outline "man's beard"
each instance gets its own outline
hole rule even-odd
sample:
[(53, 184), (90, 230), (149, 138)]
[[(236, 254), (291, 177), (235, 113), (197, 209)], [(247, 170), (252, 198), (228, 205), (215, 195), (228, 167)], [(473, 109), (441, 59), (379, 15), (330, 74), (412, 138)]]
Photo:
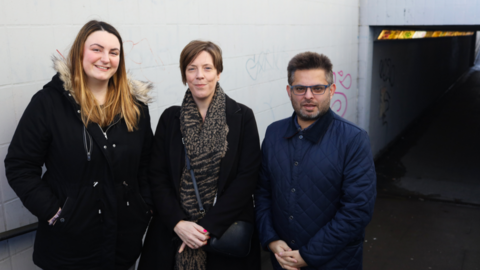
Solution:
[[(320, 118), (327, 113), (330, 107), (330, 100), (326, 101), (323, 103), (319, 105), (320, 104), (314, 104), (306, 102), (302, 104), (301, 103), (296, 106), (295, 102), (291, 99), (292, 105), (296, 114), (301, 120), (306, 121), (316, 120)], [(318, 108), (318, 112), (314, 114), (307, 115), (302, 112), (302, 106), (307, 104), (313, 105)]]
[(305, 121), (316, 120), (320, 118), (328, 112), (329, 107), (325, 107), (327, 108), (319, 108), (319, 111), (315, 114), (311, 115), (307, 115), (303, 114), (301, 110), (295, 110), (295, 111), (297, 115), (300, 119)]

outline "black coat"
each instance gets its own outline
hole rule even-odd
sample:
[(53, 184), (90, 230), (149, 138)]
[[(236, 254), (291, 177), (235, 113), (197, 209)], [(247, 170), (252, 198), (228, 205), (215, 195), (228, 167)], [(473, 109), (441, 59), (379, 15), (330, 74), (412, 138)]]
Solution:
[[(167, 108), (160, 118), (155, 135), (149, 178), (156, 212), (149, 227), (142, 253), (139, 269), (173, 269), (174, 261), (174, 254), (179, 250), (172, 240), (176, 235), (173, 229), (179, 221), (186, 220), (187, 216), (181, 207), (179, 198), (180, 182), (182, 171), (185, 165), (185, 159), (180, 128), (180, 106)], [(226, 117), (229, 130), (227, 137), (228, 149), (221, 163), (220, 174), (218, 182), (218, 195), (216, 203), (198, 223), (214, 236), (221, 237), (234, 221), (241, 220), (254, 223), (254, 210), (252, 195), (256, 187), (261, 160), (261, 154), (258, 133), (254, 115), (251, 109), (234, 101), (227, 96), (226, 103)], [(207, 269), (260, 269), (260, 251), (258, 238), (255, 234), (250, 255), (243, 259), (233, 259), (213, 254), (207, 254)]]
[[(85, 131), (80, 117), (79, 108), (70, 91), (65, 90), (62, 79), (69, 74), (57, 74), (44, 88), (35, 94), (25, 111), (19, 123), (9, 148), (5, 161), (6, 175), (11, 186), (28, 210), (38, 217), (39, 223), (35, 241), (33, 257), (34, 263), (44, 269), (54, 270), (77, 269), (127, 269), (134, 264), (141, 251), (142, 238), (151, 216), (149, 207), (145, 202), (152, 204), (147, 178), (148, 165), (153, 138), (148, 107), (140, 104), (141, 115), (137, 130), (128, 132), (124, 119), (118, 118), (109, 126), (105, 137), (98, 124), (90, 124)], [(55, 225), (49, 226), (47, 221), (55, 215), (60, 206), (63, 210)], [(42, 164), (45, 164), (46, 172), (42, 175)], [(135, 82), (135, 86), (141, 86), (141, 82)], [(89, 161), (87, 150), (91, 152)]]

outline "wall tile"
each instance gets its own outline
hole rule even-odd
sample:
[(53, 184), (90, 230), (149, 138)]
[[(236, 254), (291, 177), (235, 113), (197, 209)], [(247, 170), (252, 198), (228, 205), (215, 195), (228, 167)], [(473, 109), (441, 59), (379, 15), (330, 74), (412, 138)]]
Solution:
[(125, 22), (125, 18), (127, 15), (125, 11), (124, 5), (125, 1), (121, 1), (109, 0), (107, 1), (108, 5), (108, 17), (109, 21), (108, 22), (116, 27), (120, 24), (124, 23)]
[(12, 256), (11, 258), (12, 262), (12, 269), (17, 269), (34, 270), (39, 269), (41, 269), (34, 265), (32, 258), (33, 251), (33, 247), (32, 247), (28, 249)]
[(32, 40), (44, 40), (44, 42), (39, 42), (36, 46), (32, 46), (34, 58), (32, 65), (34, 73), (32, 78), (37, 81), (40, 80), (49, 80), (55, 73), (52, 67), (52, 55), (57, 54), (55, 45), (54, 40), (54, 29), (48, 25), (47, 27), (37, 27), (31, 32), (31, 36)]
[(0, 64), (0, 74), (2, 74), (2, 76), (0, 76), (0, 87), (3, 85), (9, 84), (13, 81), (12, 80), (11, 68), (9, 58), (10, 60), (10, 50), (7, 42), (8, 38), (6, 28), (2, 27), (0, 27), (0, 48), (2, 48), (0, 51), (0, 59), (3, 59), (2, 60)]
[(125, 18), (123, 22), (121, 23), (126, 24), (137, 24), (142, 22), (139, 18), (139, 3), (136, 1), (124, 1), (124, 10)]
[(9, 251), (11, 255), (17, 254), (30, 248), (33, 246), (36, 233), (37, 232), (29, 232), (31, 233), (24, 234), (8, 240), (9, 247)]
[[(1, 267), (1, 262), (10, 256), (10, 254), (8, 246), (8, 240), (6, 241), (1, 241), (0, 244), (0, 265)], [(0, 269), (4, 269), (5, 268), (0, 268)]]
[[(5, 219), (3, 203), (0, 203), (0, 233), (6, 231), (6, 221)], [(2, 260), (1, 256), (3, 256), (2, 249), (1, 243), (3, 242), (0, 242), (0, 260)]]
[(30, 11), (25, 7), (28, 7), (32, 3), (28, 0), (19, 0), (17, 1), (9, 1), (4, 3), (6, 9), (5, 16), (5, 23), (9, 25), (27, 25), (31, 23), (32, 19)]
[(6, 19), (6, 7), (5, 0), (0, 0), (0, 26), (3, 26), (7, 24), (9, 22)]
[(72, 19), (72, 15), (74, 12), (71, 5), (72, 1), (56, 0), (50, 0), (51, 7), (55, 7), (55, 10), (62, 11), (60, 12), (55, 12), (55, 15), (51, 17), (52, 22), (54, 25), (65, 24), (72, 24), (73, 20)]
[(146, 0), (139, 0), (135, 2), (138, 6), (138, 14), (137, 23), (146, 24), (150, 25), (153, 23), (157, 23), (154, 18), (154, 11), (158, 8), (157, 4), (159, 4), (158, 2)]
[(0, 88), (0, 123), (2, 123), (2, 128), (0, 128), (0, 144), (4, 144), (10, 142), (13, 136), (16, 126), (16, 120), (14, 106), (14, 100), (12, 92), (12, 87), (8, 86)]
[(87, 1), (71, 1), (71, 10), (75, 11), (71, 13), (71, 23), (76, 24), (74, 25), (79, 25), (83, 26), (89, 20), (89, 16), (92, 14), (91, 7)]
[(51, 1), (49, 0), (44, 0), (40, 1), (28, 1), (27, 5), (22, 8), (25, 10), (25, 7), (28, 9), (30, 16), (30, 20), (36, 24), (45, 25), (49, 25), (53, 23), (53, 18), (52, 14), (54, 9), (52, 8)]
[(15, 199), (15, 200), (5, 203), (4, 206), (7, 230), (9, 230), (30, 224), (36, 222), (37, 222), (37, 218), (30, 213), (23, 205), (19, 199)]
[(9, 63), (11, 70), (13, 83), (21, 83), (28, 82), (34, 80), (33, 73), (34, 73), (33, 66), (24, 64), (31, 61), (31, 59), (34, 59), (34, 55), (33, 51), (31, 47), (31, 28), (27, 27), (16, 27), (12, 28), (6, 28), (7, 34), (7, 41), (10, 55), (9, 59)]
[[(91, 20), (95, 20), (104, 21), (111, 24), (111, 22), (109, 18), (110, 11), (109, 10), (109, 5), (108, 1), (102, 0), (91, 0), (86, 4), (90, 6), (90, 11), (83, 19), (79, 21), (79, 25), (84, 25), (87, 21)], [(118, 25), (113, 24), (114, 28)]]
[[(0, 190), (1, 188), (0, 197), (0, 203), (5, 202), (12, 200), (17, 197), (14, 191), (13, 191), (8, 183), (5, 173), (5, 168), (2, 163), (2, 166), (0, 166)], [(0, 160), (4, 160), (8, 152), (8, 148), (9, 146), (10, 145), (7, 144), (0, 146)], [(4, 222), (0, 221), (0, 230), (1, 232), (1, 228), (5, 228)], [(3, 207), (0, 211), (3, 218)], [(0, 219), (2, 219), (1, 216)]]
[(10, 258), (0, 261), (0, 269), (5, 270), (11, 270), (13, 269), (11, 263), (11, 259)]
[(179, 11), (179, 2), (181, 1), (171, 0), (165, 0), (165, 1), (166, 23), (169, 24), (186, 23), (181, 21), (182, 20), (184, 16), (179, 17), (179, 14), (183, 14)]

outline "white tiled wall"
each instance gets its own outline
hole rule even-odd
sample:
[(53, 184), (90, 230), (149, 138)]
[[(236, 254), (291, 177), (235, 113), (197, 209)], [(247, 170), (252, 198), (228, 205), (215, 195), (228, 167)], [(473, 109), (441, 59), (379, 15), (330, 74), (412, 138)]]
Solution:
[(35, 235), (35, 232), (31, 232), (5, 241), (0, 242), (0, 269), (5, 270), (32, 270), (41, 269), (34, 265), (32, 259), (33, 247), (33, 243)]
[[(220, 82), (227, 94), (254, 109), (261, 139), (269, 123), (291, 115), (292, 111), (285, 89), (287, 82), (286, 64), (297, 53), (308, 50), (324, 53), (331, 58), (339, 87), (332, 103), (335, 110), (349, 120), (356, 121), (358, 93), (357, 86), (359, 0), (249, 0), (235, 1), (213, 0), (126, 0), (90, 1), (44, 0), (40, 1), (26, 0), (7, 1), (0, 0), (0, 158), (2, 162), (15, 128), (32, 95), (54, 75), (50, 59), (51, 55), (67, 55), (69, 48), (82, 25), (91, 19), (105, 20), (115, 26), (121, 33), (126, 51), (126, 62), (132, 76), (155, 84), (153, 95), (156, 101), (149, 106), (154, 130), (162, 112), (170, 106), (180, 104), (186, 88), (181, 82), (178, 60), (182, 48), (193, 39), (212, 40), (223, 49), (224, 67)], [(0, 232), (33, 222), (35, 218), (24, 209), (6, 182), (3, 161), (0, 165)], [(32, 242), (13, 239), (6, 242), (0, 242), (0, 269), (34, 269), (21, 263), (31, 263)], [(13, 243), (22, 248), (12, 248)]]

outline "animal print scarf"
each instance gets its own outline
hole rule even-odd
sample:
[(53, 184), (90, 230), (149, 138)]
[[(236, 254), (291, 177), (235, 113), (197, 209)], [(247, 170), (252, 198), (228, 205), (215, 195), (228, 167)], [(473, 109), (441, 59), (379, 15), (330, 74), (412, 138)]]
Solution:
[[(204, 123), (189, 88), (185, 94), (180, 113), (180, 126), (185, 145), (192, 168), (193, 168), (198, 188), (203, 205), (206, 212), (212, 207), (214, 202), (217, 191), (217, 183), (219, 176), (221, 159), (224, 157), (227, 150), (227, 135), (229, 131), (226, 120), (226, 96), (219, 84), (217, 82), (215, 93), (206, 115)], [(185, 165), (182, 175), (180, 186), (180, 200), (182, 208), (189, 217), (188, 221), (197, 222), (204, 217), (199, 210), (198, 204), (190, 174)], [(186, 247), (182, 253), (176, 253), (176, 270), (205, 270), (207, 254), (201, 248), (197, 249), (191, 249)]]

